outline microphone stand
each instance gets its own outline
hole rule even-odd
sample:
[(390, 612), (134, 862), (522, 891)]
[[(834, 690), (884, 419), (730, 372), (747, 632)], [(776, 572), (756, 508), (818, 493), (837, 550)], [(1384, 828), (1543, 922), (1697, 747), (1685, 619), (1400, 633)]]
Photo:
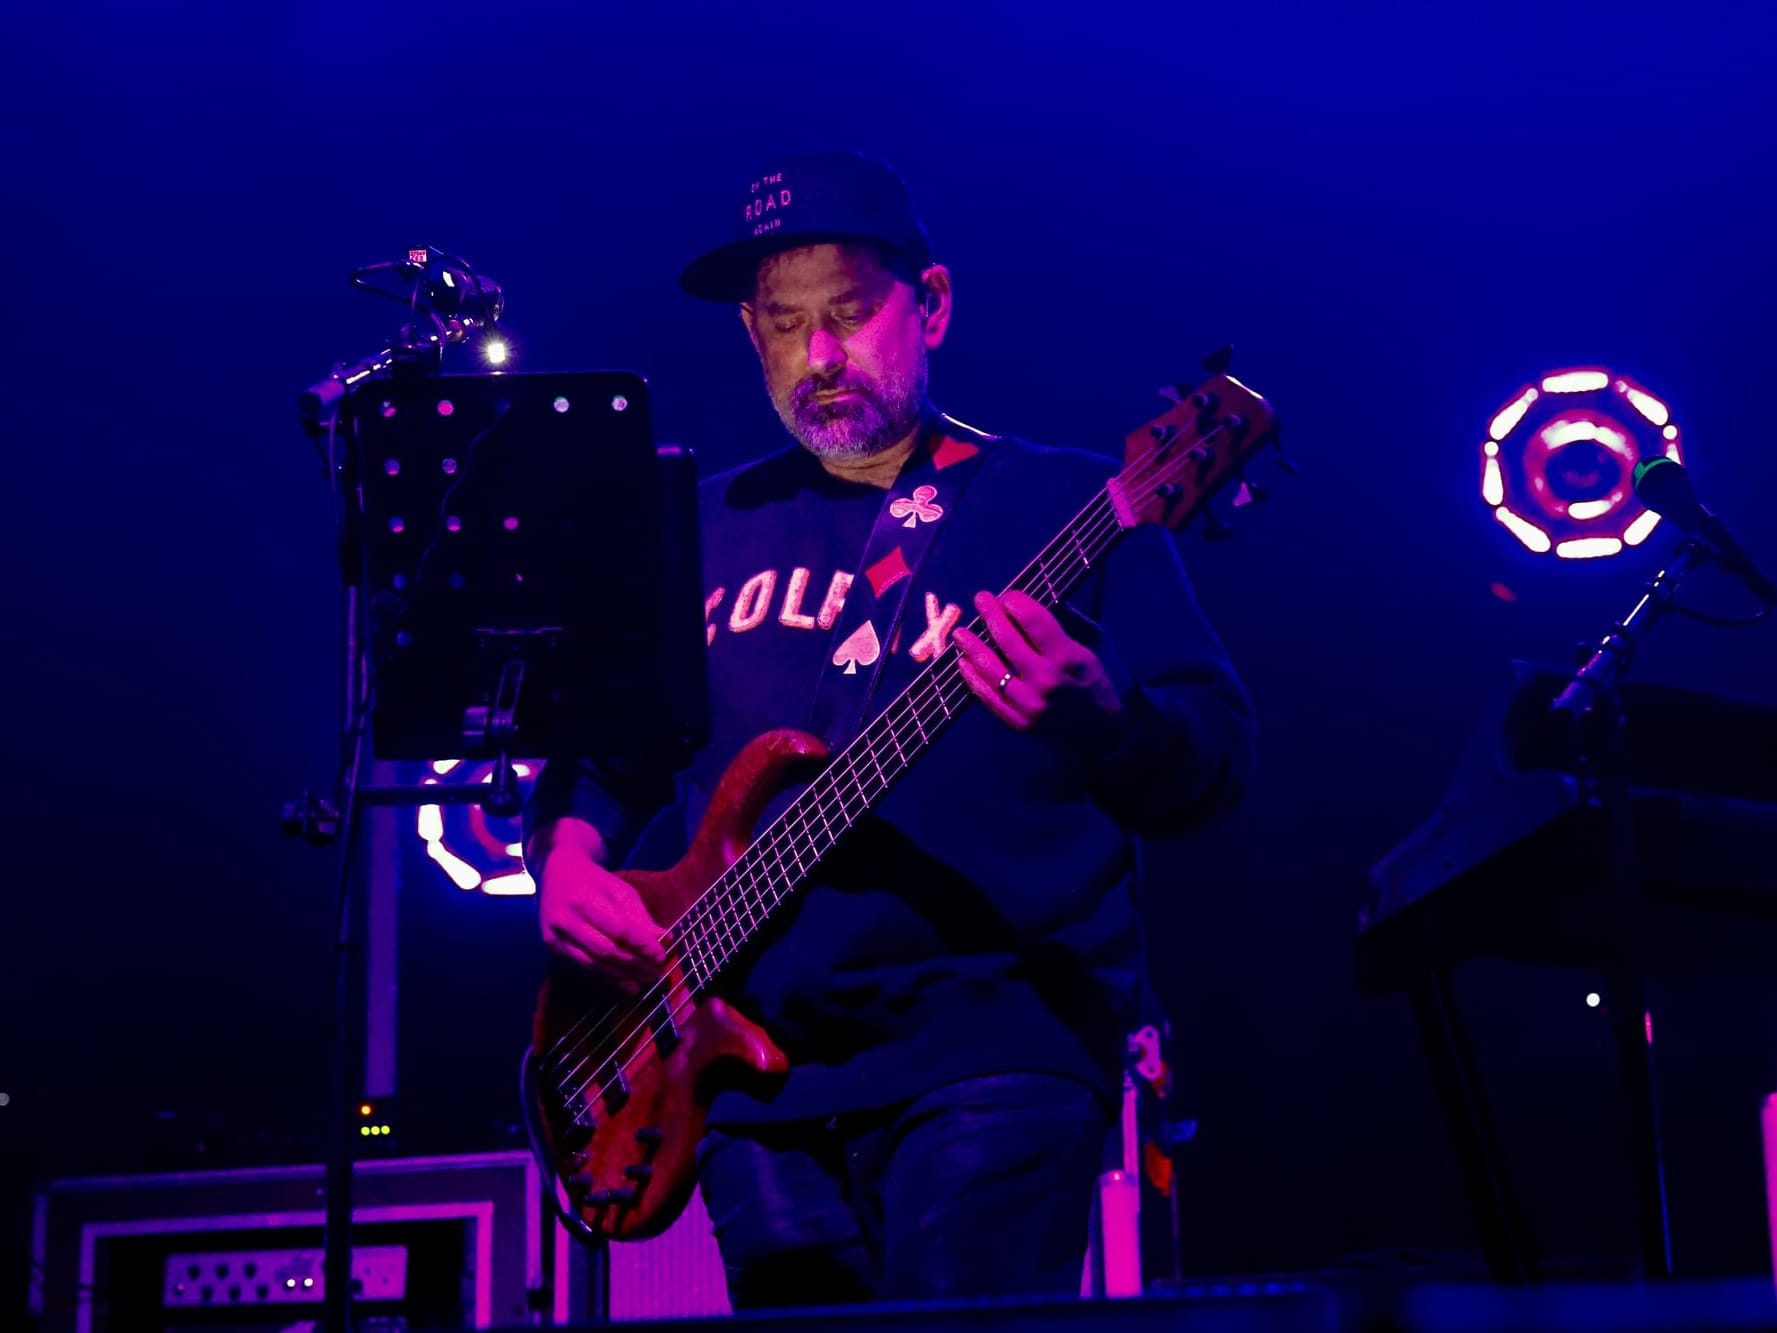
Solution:
[(1615, 624), (1551, 705), (1552, 711), (1577, 719), (1614, 695), (1616, 685), (1631, 667), (1639, 643), (1659, 620), (1674, 609), (1681, 582), (1689, 572), (1707, 562), (1709, 554), (1703, 543), (1692, 538), (1680, 543), (1670, 564), (1654, 576), (1640, 599), (1623, 620)]
[(321, 1327), (328, 1333), (348, 1333), (352, 1326), (352, 1109), (360, 1102), (365, 1044), (363, 960), (367, 909), (355, 870), (363, 821), (361, 781), (370, 709), (369, 668), (363, 637), (356, 479), (338, 445), (347, 394), (364, 381), (408, 366), (423, 372), (438, 365), (436, 353), (398, 343), (360, 361), (338, 365), (328, 377), (310, 386), (298, 398), (298, 421), (321, 456), (334, 497), (344, 598), (342, 610), (343, 684), (341, 705), (343, 750), (337, 784), (330, 800), (307, 792), (284, 806), (284, 830), (319, 847), (338, 841), (339, 857), (335, 897), (335, 937), (332, 961), (332, 1019), (329, 1044), (329, 1099), (324, 1154), (324, 1205)]
[(1611, 628), (1552, 703), (1551, 712), (1570, 721), (1577, 746), (1582, 800), (1601, 816), (1604, 829), (1610, 894), (1617, 908), (1606, 991), (1629, 1106), (1632, 1165), (1640, 1221), (1641, 1257), (1644, 1276), (1666, 1278), (1673, 1274), (1672, 1242), (1654, 1061), (1652, 1016), (1639, 963), (1638, 910), (1643, 886), (1624, 747), (1625, 715), (1618, 686), (1632, 665), (1638, 645), (1661, 619), (1677, 608), (1677, 595), (1684, 576), (1710, 558), (1705, 544), (1688, 539), (1679, 545), (1671, 562), (1654, 577), (1628, 615)]

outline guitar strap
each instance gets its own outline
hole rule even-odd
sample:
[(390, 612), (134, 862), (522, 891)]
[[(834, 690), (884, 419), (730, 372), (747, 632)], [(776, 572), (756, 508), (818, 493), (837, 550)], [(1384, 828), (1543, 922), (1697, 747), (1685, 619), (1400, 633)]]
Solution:
[(836, 753), (856, 735), (868, 713), (901, 629), (907, 599), (919, 571), (946, 525), (951, 524), (966, 488), (978, 470), (991, 438), (940, 415), (935, 419), (889, 489), (832, 630), (828, 652), (814, 695), (808, 728)]

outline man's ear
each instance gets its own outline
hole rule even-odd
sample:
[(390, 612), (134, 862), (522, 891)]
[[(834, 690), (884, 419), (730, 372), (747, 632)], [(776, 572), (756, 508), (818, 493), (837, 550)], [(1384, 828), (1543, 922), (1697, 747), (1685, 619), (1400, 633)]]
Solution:
[(929, 350), (934, 350), (943, 344), (953, 310), (953, 292), (950, 272), (944, 265), (932, 265), (921, 272), (918, 297), (922, 313), (922, 327), (925, 346)]
[(754, 311), (750, 303), (742, 302), (739, 307), (739, 312), (741, 320), (746, 329), (750, 339), (757, 345), (757, 336)]

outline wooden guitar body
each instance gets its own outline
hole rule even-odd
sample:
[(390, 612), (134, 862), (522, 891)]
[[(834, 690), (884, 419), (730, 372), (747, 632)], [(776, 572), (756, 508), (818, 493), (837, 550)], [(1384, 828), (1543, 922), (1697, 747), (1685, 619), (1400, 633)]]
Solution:
[[(727, 1077), (783, 1075), (789, 1062), (763, 1030), (715, 996), (677, 1002), (670, 1025), (645, 1023), (646, 1011), (628, 1012), (640, 1004), (564, 965), (553, 969), (538, 996), (524, 1083), (533, 1136), (566, 1191), (571, 1211), (595, 1239), (642, 1239), (665, 1230), (682, 1210), (695, 1184), (695, 1149), (704, 1132), (708, 1105)], [(624, 871), (657, 922), (670, 928), (751, 843), (757, 822), (773, 798), (819, 769), (827, 754), (822, 742), (806, 733), (784, 730), (763, 734), (744, 747), (721, 778), (699, 829), (683, 859), (667, 871)], [(600, 1065), (591, 1052), (616, 1045), (640, 1024), (646, 1030), (625, 1046), (622, 1079), (594, 1078)], [(668, 996), (689, 992), (681, 956), (669, 948), (664, 990)], [(564, 1051), (546, 1063), (538, 1052)]]

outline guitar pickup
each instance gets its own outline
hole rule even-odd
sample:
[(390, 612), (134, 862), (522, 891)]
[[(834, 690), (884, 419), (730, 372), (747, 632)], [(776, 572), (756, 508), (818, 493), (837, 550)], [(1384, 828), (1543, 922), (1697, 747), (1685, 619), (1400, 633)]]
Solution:
[(681, 1035), (667, 1001), (652, 1010), (649, 1021), (657, 1047), (662, 1056), (669, 1054), (680, 1044)]
[(615, 1113), (629, 1100), (631, 1088), (621, 1067), (615, 1067), (602, 1089), (601, 1096), (609, 1110)]

